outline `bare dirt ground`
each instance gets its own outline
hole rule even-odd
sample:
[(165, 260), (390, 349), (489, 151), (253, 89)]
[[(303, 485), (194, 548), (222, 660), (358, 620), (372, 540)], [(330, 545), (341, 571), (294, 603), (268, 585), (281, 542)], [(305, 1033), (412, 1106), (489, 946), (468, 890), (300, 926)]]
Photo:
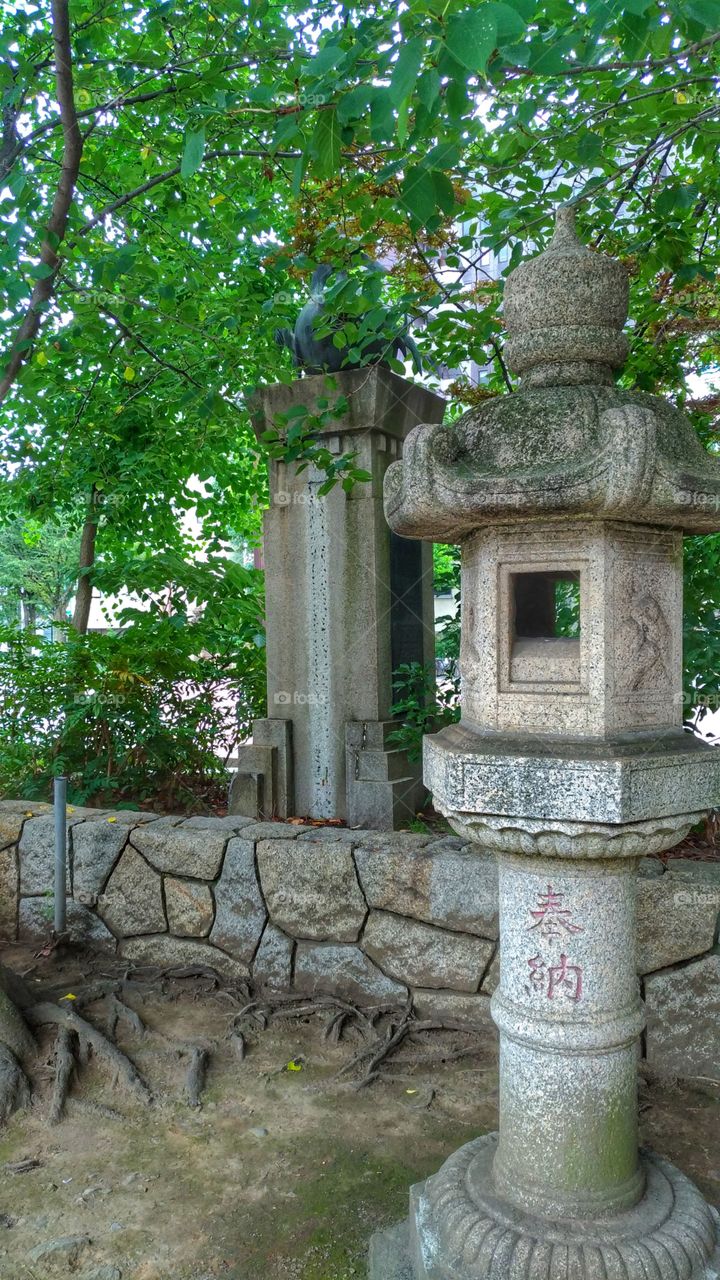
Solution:
[[(429, 1175), (460, 1143), (497, 1126), (496, 1045), (490, 1040), (469, 1058), (430, 1067), (406, 1062), (392, 1067), (393, 1075), (361, 1090), (335, 1076), (361, 1042), (353, 1029), (337, 1046), (323, 1042), (319, 1020), (273, 1026), (250, 1037), (248, 1056), (241, 1062), (225, 1034), (235, 1008), (230, 996), (198, 978), (139, 985), (128, 998), (151, 1032), (142, 1036), (122, 1026), (117, 1038), (150, 1084), (158, 1101), (145, 1109), (112, 1085), (102, 1067), (91, 1061), (73, 1088), (64, 1121), (51, 1129), (47, 1122), (54, 1041), (44, 1041), (36, 1103), (30, 1112), (15, 1115), (0, 1138), (0, 1280), (40, 1280), (73, 1275), (82, 1280), (344, 1280), (364, 1277), (367, 1242), (372, 1232), (404, 1215), (409, 1185)], [(714, 1204), (720, 1203), (720, 1091), (705, 1082), (667, 1082), (642, 1086), (643, 1139), (687, 1170)], [(2, 959), (20, 972), (35, 966), (29, 982), (63, 984), (69, 993), (112, 963), (71, 956), (38, 959), (26, 948), (7, 948)], [(187, 1060), (178, 1051), (197, 1043), (215, 1044), (201, 1107), (190, 1109), (183, 1091)], [(72, 1236), (87, 1237), (74, 1258), (61, 1250), (34, 1261), (36, 1247)], [(103, 1002), (83, 1014), (102, 1024)]]

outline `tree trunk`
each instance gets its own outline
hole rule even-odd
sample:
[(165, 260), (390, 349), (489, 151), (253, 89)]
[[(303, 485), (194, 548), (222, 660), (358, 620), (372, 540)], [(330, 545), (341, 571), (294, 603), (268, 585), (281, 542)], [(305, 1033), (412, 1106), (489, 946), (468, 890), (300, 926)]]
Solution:
[(31, 998), (24, 982), (10, 970), (0, 964), (0, 1123), (4, 1123), (14, 1111), (29, 1104), (31, 1092), (26, 1072), (36, 1053), (35, 1042), (21, 1011), (30, 1005)]
[(95, 507), (96, 490), (93, 486), (88, 514), (82, 532), (79, 559), (79, 574), (72, 625), (77, 634), (85, 635), (88, 628), (92, 598), (92, 571), (95, 561), (95, 550), (98, 518)]

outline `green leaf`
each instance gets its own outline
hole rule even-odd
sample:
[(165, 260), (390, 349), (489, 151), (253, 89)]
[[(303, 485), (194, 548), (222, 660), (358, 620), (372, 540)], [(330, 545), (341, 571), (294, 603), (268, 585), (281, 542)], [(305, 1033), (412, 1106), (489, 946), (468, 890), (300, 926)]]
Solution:
[(326, 178), (332, 177), (337, 171), (340, 165), (341, 149), (341, 131), (335, 108), (319, 112), (316, 127), (312, 138), (311, 149), (314, 160), (314, 169), (318, 176)]
[(453, 57), (464, 66), (473, 71), (484, 72), (490, 57), (497, 44), (497, 20), (495, 12), (495, 5), (488, 3), (451, 17), (447, 25), (446, 45)]
[(335, 67), (341, 54), (336, 44), (332, 43), (323, 46), (309, 64), (305, 71), (305, 75), (309, 78), (322, 78), (327, 72)]
[(503, 45), (514, 41), (523, 36), (527, 29), (527, 20), (510, 4), (494, 0), (488, 7), (492, 9), (496, 19), (498, 44)]
[(373, 141), (379, 142), (390, 141), (395, 133), (395, 119), (392, 100), (389, 90), (381, 89), (376, 91), (371, 108), (371, 134)]
[(181, 163), (181, 177), (188, 180), (199, 168), (202, 162), (205, 148), (205, 126), (197, 130), (186, 130), (183, 153)]
[(587, 132), (582, 135), (578, 144), (578, 158), (581, 164), (585, 167), (591, 166), (602, 152), (603, 144), (601, 136), (595, 133)]
[(390, 93), (394, 105), (398, 106), (408, 98), (414, 89), (424, 56), (425, 40), (423, 36), (417, 36), (402, 45), (396, 62), (393, 69), (390, 85)]
[(402, 198), (406, 206), (418, 221), (427, 226), (438, 214), (438, 210), (449, 215), (455, 208), (455, 196), (451, 181), (444, 173), (417, 165), (408, 170), (402, 186)]
[(440, 76), (434, 67), (426, 70), (420, 80), (417, 86), (417, 98), (428, 111), (432, 109), (439, 96), (440, 90)]
[(370, 104), (376, 92), (375, 86), (362, 84), (356, 86), (340, 97), (337, 106), (337, 116), (340, 123), (345, 124), (362, 116), (368, 111)]
[(30, 273), (33, 278), (37, 280), (43, 280), (53, 276), (56, 269), (49, 264), (41, 262), (30, 269)]
[(720, 15), (716, 0), (685, 0), (682, 6), (683, 13), (709, 31), (717, 31), (719, 24)]

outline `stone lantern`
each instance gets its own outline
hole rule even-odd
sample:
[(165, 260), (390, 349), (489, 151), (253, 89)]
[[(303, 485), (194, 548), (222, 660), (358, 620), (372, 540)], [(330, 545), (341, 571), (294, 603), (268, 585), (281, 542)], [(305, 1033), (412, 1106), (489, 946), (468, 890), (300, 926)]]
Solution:
[(564, 207), (548, 250), (514, 270), (505, 284), (506, 363), (523, 378), (520, 391), (484, 403), (449, 426), (418, 426), (385, 479), (385, 509), (390, 526), (403, 536), (458, 542), (462, 545), (462, 721), (425, 740), (424, 778), (454, 830), (497, 854), (499, 866), (501, 977), (491, 1008), (500, 1033), (500, 1132), (478, 1138), (450, 1157), (439, 1173), (411, 1191), (409, 1222), (373, 1239), (370, 1280), (697, 1280), (717, 1274), (717, 1217), (685, 1175), (653, 1153), (637, 1150), (636, 1063), (644, 1016), (635, 967), (635, 889), (638, 858), (673, 847), (720, 797), (720, 753), (682, 730), (681, 666), (682, 535), (720, 529), (720, 468), (708, 457), (685, 415), (661, 398), (615, 387), (613, 375), (626, 357), (627, 277), (621, 263), (583, 248), (575, 234), (573, 208)]

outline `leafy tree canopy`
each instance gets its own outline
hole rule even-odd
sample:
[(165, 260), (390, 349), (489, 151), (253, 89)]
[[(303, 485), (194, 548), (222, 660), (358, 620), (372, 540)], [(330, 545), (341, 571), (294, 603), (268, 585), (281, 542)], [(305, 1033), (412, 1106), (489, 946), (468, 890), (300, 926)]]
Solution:
[[(513, 385), (502, 360), (501, 281), (466, 286), (452, 274), (509, 245), (511, 263), (546, 241), (558, 201), (581, 199), (580, 227), (591, 243), (625, 259), (631, 272), (633, 331), (626, 380), (679, 399), (694, 411), (707, 444), (717, 446), (716, 394), (700, 394), (689, 376), (715, 370), (718, 356), (719, 50), (716, 0), (414, 0), (349, 6), (323, 0), (311, 7), (293, 0), (7, 0), (0, 41), (3, 134), (0, 146), (0, 385), (5, 486), (1, 518), (57, 519), (81, 537), (78, 630), (87, 622), (87, 584), (155, 589), (161, 567), (179, 575), (178, 600), (197, 588), (183, 512), (197, 512), (196, 539), (222, 559), (232, 534), (255, 535), (266, 484), (247, 410), (246, 391), (261, 382), (293, 377), (288, 355), (275, 347), (274, 330), (293, 321), (312, 269), (323, 261), (348, 271), (333, 292), (344, 340), (362, 361), (375, 335), (406, 314), (422, 321), (422, 345), (429, 358), (453, 369), (469, 356), (494, 365), (482, 396)], [(699, 551), (701, 635), (708, 641), (710, 560)], [(386, 278), (354, 270), (364, 254), (391, 262)], [(315, 447), (311, 433), (296, 429), (289, 456), (300, 460)], [(460, 381), (455, 391), (466, 403), (479, 394)]]

